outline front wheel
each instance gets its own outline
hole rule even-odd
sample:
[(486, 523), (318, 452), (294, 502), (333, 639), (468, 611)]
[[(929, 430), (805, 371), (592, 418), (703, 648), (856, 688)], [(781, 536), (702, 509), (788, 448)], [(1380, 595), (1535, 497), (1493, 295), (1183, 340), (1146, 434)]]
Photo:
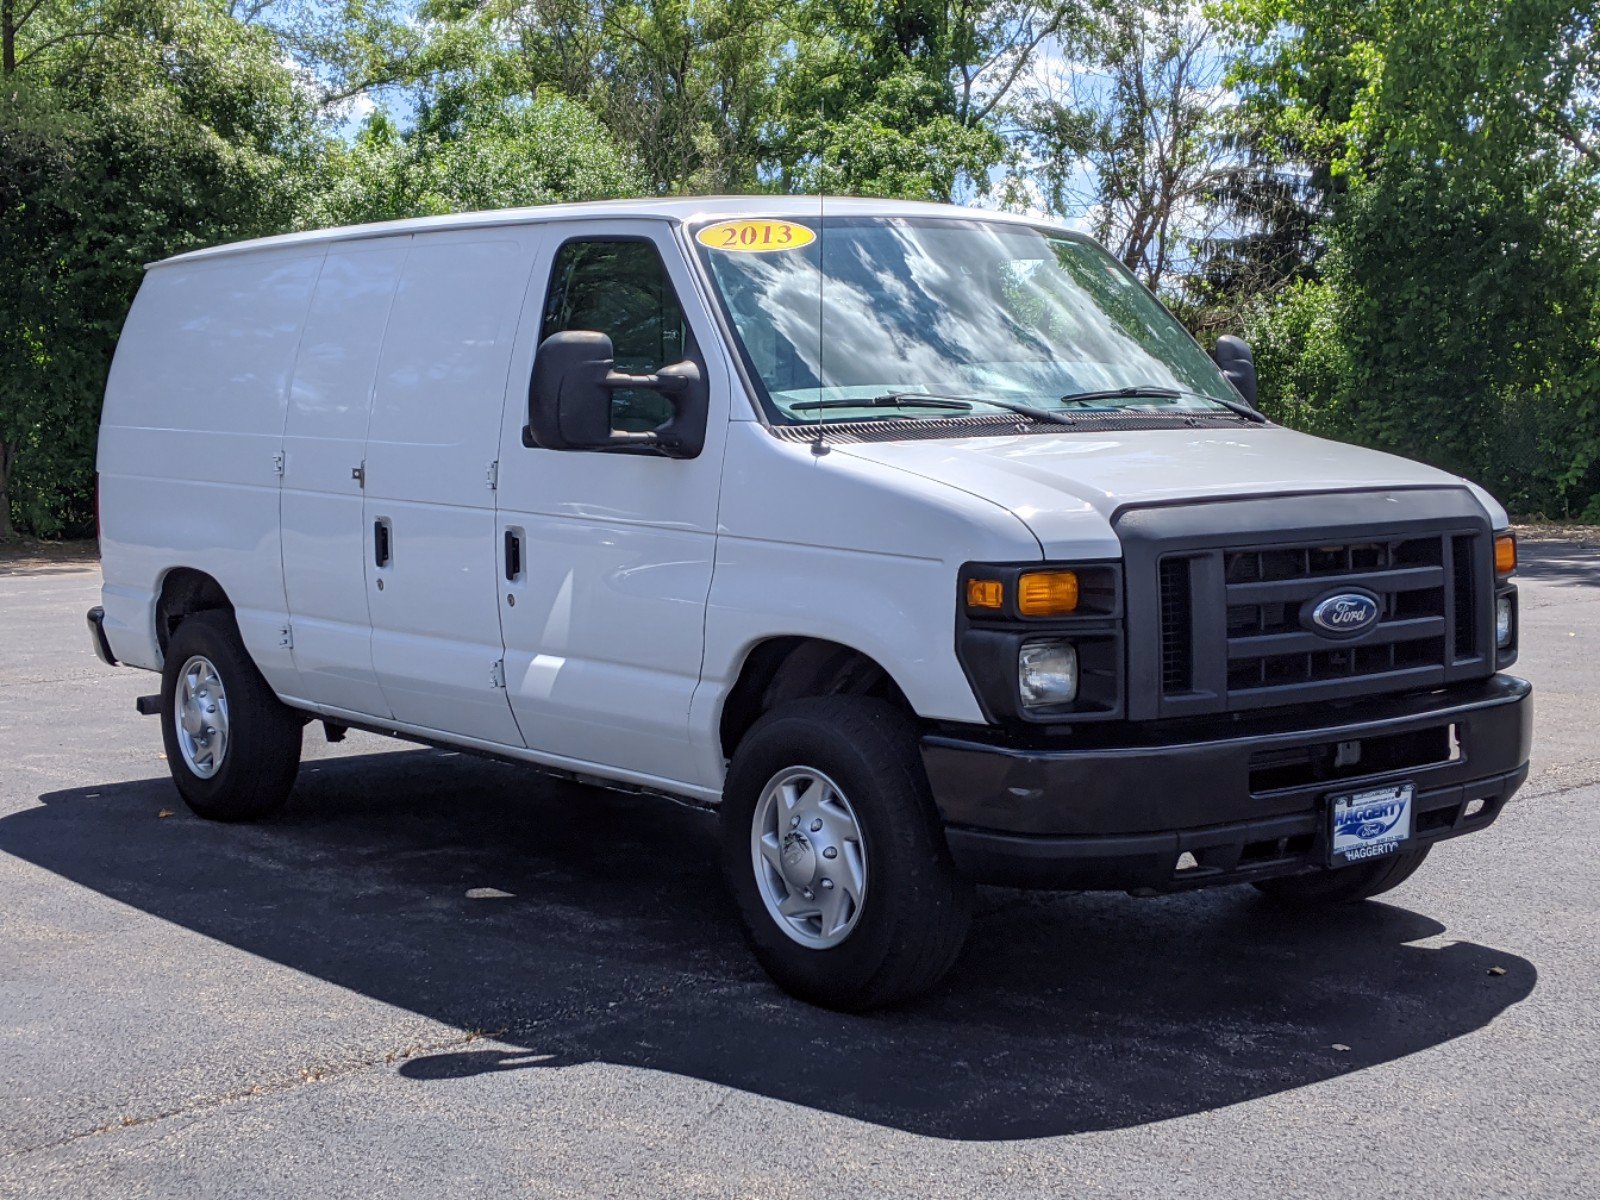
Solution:
[(970, 922), (971, 887), (954, 871), (924, 775), (914, 725), (901, 711), (882, 701), (837, 695), (788, 703), (763, 716), (740, 743), (730, 766), (720, 818), (724, 870), (755, 954), (770, 975), (792, 995), (826, 1007), (857, 1012), (909, 999), (931, 988), (955, 962)]
[(176, 787), (190, 809), (203, 818), (225, 821), (246, 821), (269, 815), (285, 804), (299, 769), (303, 720), (278, 700), (245, 649), (231, 612), (216, 610), (191, 614), (179, 624), (167, 646), (162, 689), (162, 727), (167, 759)]
[(1263, 880), (1253, 884), (1262, 893), (1283, 904), (1296, 907), (1316, 907), (1359, 902), (1379, 895), (1400, 885), (1420, 867), (1432, 847), (1425, 846), (1368, 862), (1305, 874)]

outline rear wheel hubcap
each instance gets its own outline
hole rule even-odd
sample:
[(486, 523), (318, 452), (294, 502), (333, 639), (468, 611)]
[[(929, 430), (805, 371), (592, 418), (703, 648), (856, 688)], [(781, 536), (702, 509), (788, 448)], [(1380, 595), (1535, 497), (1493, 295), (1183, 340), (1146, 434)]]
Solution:
[(189, 657), (180, 672), (174, 698), (175, 723), (180, 751), (187, 769), (200, 778), (209, 778), (215, 775), (224, 762), (229, 740), (229, 718), (227, 696), (219, 673), (212, 662), (202, 654)]

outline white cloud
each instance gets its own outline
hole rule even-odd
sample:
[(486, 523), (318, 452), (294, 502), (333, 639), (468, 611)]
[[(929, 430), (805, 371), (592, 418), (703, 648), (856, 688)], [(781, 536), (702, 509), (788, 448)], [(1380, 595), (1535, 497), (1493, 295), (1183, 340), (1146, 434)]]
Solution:
[(348, 142), (354, 139), (369, 116), (379, 108), (378, 103), (368, 94), (363, 92), (340, 102), (333, 108), (333, 113), (336, 118), (336, 130), (339, 136)]

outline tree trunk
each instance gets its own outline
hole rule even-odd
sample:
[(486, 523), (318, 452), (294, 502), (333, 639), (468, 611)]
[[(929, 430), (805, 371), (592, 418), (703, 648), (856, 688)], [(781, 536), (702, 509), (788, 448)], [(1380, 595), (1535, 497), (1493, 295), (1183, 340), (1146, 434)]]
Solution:
[[(16, 47), (15, 0), (0, 0), (0, 74), (9, 75), (16, 70)], [(9, 532), (9, 523), (4, 517), (0, 517), (0, 529)], [(3, 490), (3, 477), (0, 477), (0, 490)]]
[(0, 441), (0, 539), (10, 538), (14, 532), (11, 521), (10, 512), (9, 483), (11, 476), (11, 466), (14, 461), (16, 448), (14, 444)]

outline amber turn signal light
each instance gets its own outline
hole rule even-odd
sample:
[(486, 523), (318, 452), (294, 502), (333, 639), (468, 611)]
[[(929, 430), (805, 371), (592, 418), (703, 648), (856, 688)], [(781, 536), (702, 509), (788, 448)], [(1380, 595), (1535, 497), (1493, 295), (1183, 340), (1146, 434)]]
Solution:
[(1004, 591), (1002, 582), (998, 580), (973, 578), (967, 581), (966, 596), (967, 606), (972, 609), (998, 610), (1002, 608)]
[(1498, 535), (1495, 540), (1495, 570), (1498, 575), (1510, 575), (1517, 569), (1517, 551), (1515, 535), (1507, 533)]
[(1076, 610), (1079, 600), (1079, 580), (1074, 571), (1028, 572), (1020, 576), (1018, 586), (1018, 609), (1025, 616), (1035, 617), (1066, 615)]

